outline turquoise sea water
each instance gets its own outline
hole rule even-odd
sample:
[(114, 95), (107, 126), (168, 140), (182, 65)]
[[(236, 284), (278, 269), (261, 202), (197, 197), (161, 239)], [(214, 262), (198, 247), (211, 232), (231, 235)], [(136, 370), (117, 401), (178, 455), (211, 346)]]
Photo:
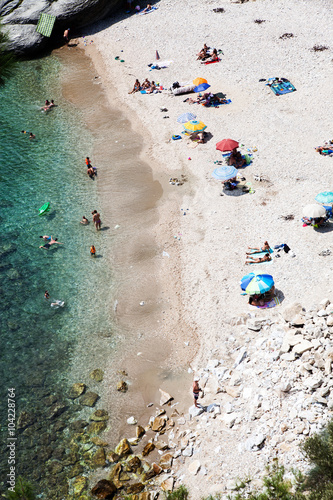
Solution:
[[(21, 411), (31, 412), (34, 424), (21, 431), (21, 447), (17, 452), (19, 473), (43, 486), (40, 490), (45, 491), (45, 475), (51, 474), (51, 468), (45, 467), (45, 460), (52, 459), (54, 435), (53, 420), (45, 416), (59, 385), (70, 367), (74, 344), (93, 331), (111, 331), (106, 308), (99, 308), (96, 315), (95, 300), (99, 292), (106, 300), (112, 277), (101, 257), (106, 248), (107, 231), (96, 232), (92, 224), (83, 227), (79, 222), (84, 214), (91, 220), (91, 211), (98, 208), (97, 182), (87, 178), (84, 160), (92, 151), (93, 138), (85, 127), (79, 111), (62, 97), (61, 76), (64, 69), (58, 59), (52, 56), (44, 59), (20, 63), (14, 76), (0, 90), (0, 139), (1, 143), (0, 212), (1, 241), (0, 246), (0, 306), (1, 346), (0, 375), (2, 383), (1, 424), (2, 435), (6, 437), (7, 427), (7, 388), (16, 388), (17, 418)], [(39, 235), (51, 235), (65, 244), (55, 245), (48, 251), (38, 248), (42, 243)], [(40, 110), (46, 98), (53, 99), (58, 106), (46, 114)], [(38, 210), (46, 202), (52, 203), (49, 215), (38, 217)], [(58, 310), (49, 306), (52, 299), (61, 299), (66, 305)], [(92, 243), (96, 246), (98, 258), (91, 258), (89, 250)], [(33, 141), (20, 130), (32, 131), (37, 137)], [(1, 469), (6, 473), (6, 454), (2, 454)], [(60, 472), (58, 484), (65, 483), (65, 472)], [(51, 301), (44, 299), (44, 291), (49, 290)], [(52, 493), (48, 498), (61, 498), (60, 494)], [(52, 482), (49, 477), (47, 483), (52, 492)], [(45, 469), (37, 467), (41, 461)]]

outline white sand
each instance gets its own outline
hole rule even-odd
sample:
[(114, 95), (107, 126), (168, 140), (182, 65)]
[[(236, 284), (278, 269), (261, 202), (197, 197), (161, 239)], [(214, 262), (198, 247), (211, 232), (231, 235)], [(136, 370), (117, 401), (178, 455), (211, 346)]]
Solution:
[[(331, 274), (333, 256), (324, 257), (317, 254), (325, 249), (333, 250), (331, 229), (319, 232), (309, 227), (302, 228), (302, 208), (313, 201), (318, 192), (333, 190), (331, 183), (333, 158), (321, 156), (313, 149), (332, 137), (332, 35), (333, 17), (329, 1), (266, 0), (237, 4), (225, 1), (163, 0), (158, 4), (158, 10), (148, 15), (123, 16), (99, 24), (91, 35), (87, 34), (87, 51), (93, 58), (97, 47), (106, 67), (101, 81), (109, 90), (110, 100), (128, 115), (134, 117), (147, 141), (147, 153), (157, 176), (168, 178), (183, 172), (188, 176), (189, 182), (173, 189), (183, 192), (183, 201), (170, 210), (169, 229), (165, 223), (158, 235), (162, 246), (168, 245), (170, 275), (165, 276), (172, 288), (174, 276), (180, 276), (180, 318), (197, 333), (202, 346), (195, 365), (201, 367), (214, 349), (222, 351), (224, 337), (231, 330), (226, 320), (249, 310), (246, 297), (240, 295), (239, 282), (242, 276), (252, 270), (273, 274), (277, 288), (284, 296), (283, 307), (297, 300), (307, 307), (326, 297), (333, 299), (333, 288)], [(241, 171), (254, 188), (256, 193), (240, 196), (220, 196), (221, 184), (210, 176), (222, 154), (215, 150), (216, 141), (229, 137), (238, 140), (248, 148), (256, 147), (253, 164)], [(147, 77), (168, 86), (175, 81), (188, 81), (198, 76), (207, 79), (213, 92), (223, 91), (233, 103), (216, 109), (182, 102), (187, 96), (171, 96), (167, 91), (155, 95), (127, 94), (137, 77), (141, 82)], [(176, 120), (178, 115), (187, 111), (193, 112), (208, 125), (207, 129), (213, 136), (209, 142), (189, 150), (185, 140), (170, 141), (171, 136), (183, 130)], [(293, 258), (285, 253), (271, 264), (244, 266), (247, 245), (260, 246), (267, 238), (271, 246), (286, 242), (297, 256)], [(295, 85), (297, 92), (277, 97), (259, 78), (286, 77)], [(223, 49), (222, 63), (202, 66), (195, 56), (204, 43)], [(162, 60), (174, 60), (168, 69), (150, 71), (147, 65), (155, 61), (155, 50), (159, 51)], [(328, 50), (317, 52), (310, 50), (316, 44), (329, 46)], [(174, 230), (182, 234), (181, 241), (174, 240), (171, 235)], [(262, 176), (270, 182), (255, 182), (254, 173)], [(278, 38), (285, 33), (293, 33), (295, 37), (283, 40)], [(295, 220), (285, 221), (279, 216), (293, 214)], [(164, 223), (167, 219), (163, 203), (160, 210)], [(213, 8), (224, 7), (225, 13), (214, 13)], [(205, 492), (204, 481), (197, 496)], [(115, 60), (116, 55), (124, 59), (124, 63)], [(266, 20), (261, 24), (254, 23), (255, 19)], [(188, 397), (188, 389), (184, 387), (184, 397)], [(165, 107), (169, 110), (164, 113), (159, 110)]]

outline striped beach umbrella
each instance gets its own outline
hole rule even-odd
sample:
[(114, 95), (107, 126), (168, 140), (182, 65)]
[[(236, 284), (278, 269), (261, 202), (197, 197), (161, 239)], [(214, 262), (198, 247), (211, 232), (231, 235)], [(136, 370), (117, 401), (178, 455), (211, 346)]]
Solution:
[(273, 276), (266, 274), (259, 274), (252, 272), (243, 277), (240, 283), (241, 289), (249, 295), (253, 295), (260, 294), (264, 293), (268, 291), (273, 287), (274, 283)]
[(188, 112), (186, 113), (184, 113), (179, 116), (178, 115), (177, 122), (179, 123), (183, 123), (181, 124), (188, 122), (192, 120), (195, 120), (196, 116), (195, 114)]
[(205, 130), (207, 126), (201, 121), (195, 120), (191, 120), (183, 124), (183, 126), (186, 132), (190, 133), (197, 132), (201, 132)]
[(237, 170), (234, 166), (230, 165), (224, 165), (215, 169), (212, 174), (213, 177), (218, 180), (225, 181), (229, 180), (237, 176), (238, 171)]

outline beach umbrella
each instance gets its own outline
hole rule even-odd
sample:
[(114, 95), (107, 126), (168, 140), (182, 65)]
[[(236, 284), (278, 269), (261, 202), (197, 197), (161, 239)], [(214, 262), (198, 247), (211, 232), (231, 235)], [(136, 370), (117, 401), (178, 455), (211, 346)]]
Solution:
[(303, 217), (305, 217), (309, 219), (324, 217), (326, 216), (326, 210), (323, 206), (316, 204), (309, 204), (303, 208)]
[(227, 151), (231, 151), (239, 146), (239, 144), (237, 141), (230, 139), (223, 139), (216, 144), (216, 150), (223, 151), (221, 152)]
[(196, 116), (195, 114), (188, 112), (186, 113), (184, 113), (179, 116), (178, 115), (177, 122), (180, 123), (184, 123), (188, 122), (192, 120), (195, 120)]
[(212, 176), (216, 179), (223, 181), (226, 181), (233, 178), (237, 176), (238, 171), (237, 170), (234, 166), (230, 165), (224, 165), (217, 168), (213, 171)]
[(208, 89), (211, 86), (207, 83), (201, 83), (201, 84), (197, 86), (192, 90), (197, 93), (202, 92)]
[(207, 126), (201, 121), (195, 120), (191, 120), (183, 124), (183, 126), (186, 132), (192, 133), (195, 132), (201, 132), (206, 129)]
[(323, 204), (329, 203), (327, 204), (333, 204), (333, 192), (330, 192), (326, 191), (318, 194), (315, 198), (316, 201)]
[(252, 272), (243, 277), (240, 283), (241, 289), (249, 295), (261, 294), (266, 292), (270, 290), (274, 285), (274, 281), (272, 276), (267, 274), (259, 274)]
[(193, 84), (197, 86), (201, 84), (208, 83), (206, 79), (198, 77), (193, 80)]

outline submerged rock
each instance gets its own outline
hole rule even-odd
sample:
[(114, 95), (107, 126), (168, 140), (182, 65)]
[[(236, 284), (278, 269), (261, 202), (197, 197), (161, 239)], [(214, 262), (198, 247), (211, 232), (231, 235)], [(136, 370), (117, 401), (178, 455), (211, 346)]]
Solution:
[(74, 383), (72, 387), (71, 387), (69, 391), (68, 396), (71, 399), (75, 399), (82, 395), (86, 389), (86, 385), (82, 383)]
[(106, 410), (102, 409), (97, 409), (89, 418), (90, 420), (98, 422), (101, 421), (107, 421), (109, 418), (108, 412)]
[(93, 380), (97, 382), (101, 382), (103, 380), (104, 376), (104, 371), (100, 369), (94, 369), (89, 375)]
[(73, 483), (74, 495), (77, 497), (81, 495), (86, 489), (88, 485), (88, 478), (84, 476), (80, 476), (76, 477)]
[(106, 463), (106, 458), (104, 448), (100, 447), (91, 458), (91, 464), (93, 468), (104, 467), (105, 467)]
[(19, 416), (17, 423), (17, 428), (18, 430), (22, 430), (32, 425), (33, 425), (36, 420), (36, 415), (35, 415), (32, 413), (24, 411), (23, 410)]
[(104, 430), (106, 429), (107, 425), (105, 421), (100, 421), (102, 422), (93, 422), (88, 426), (86, 430), (88, 434), (99, 434)]
[(80, 404), (84, 406), (86, 406), (93, 407), (98, 399), (99, 399), (99, 395), (97, 393), (91, 392), (87, 392), (87, 393), (83, 395), (80, 399)]
[(129, 486), (128, 486), (126, 490), (127, 494), (135, 494), (139, 493), (144, 490), (144, 485), (141, 483), (135, 483)]

